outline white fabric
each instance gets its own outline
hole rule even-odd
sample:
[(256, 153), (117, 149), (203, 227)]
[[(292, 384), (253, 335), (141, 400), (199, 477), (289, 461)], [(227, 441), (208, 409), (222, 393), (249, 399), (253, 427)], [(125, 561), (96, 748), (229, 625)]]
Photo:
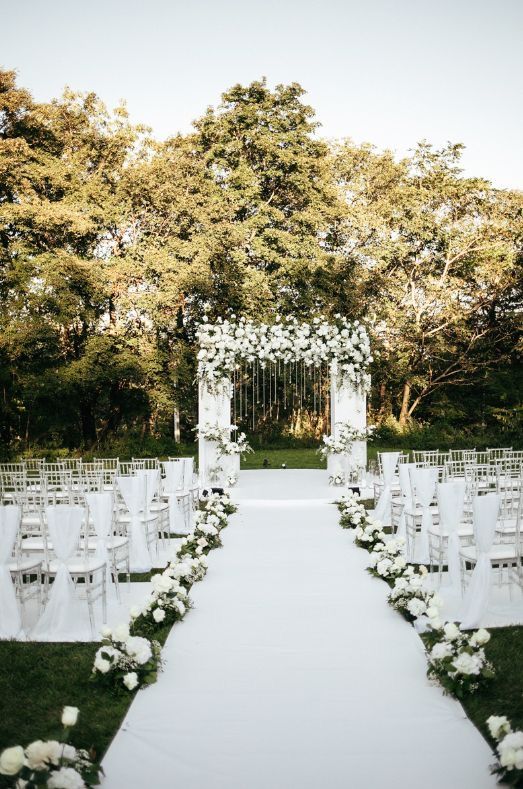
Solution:
[(146, 572), (150, 571), (152, 567), (151, 560), (147, 545), (145, 527), (142, 517), (146, 507), (146, 478), (144, 474), (133, 476), (117, 476), (117, 484), (129, 513), (131, 519), (129, 532), (130, 546), (130, 570), (135, 573)]
[(143, 476), (145, 480), (145, 510), (147, 512), (158, 491), (160, 480), (159, 471), (155, 469), (142, 469), (137, 472), (137, 476)]
[(464, 482), (455, 481), (437, 484), (437, 495), (440, 532), (448, 532), (447, 549), (447, 565), (451, 585), (458, 593), (461, 588), (460, 577), (460, 561), (459, 557), (460, 543), (458, 529), (463, 517), (464, 503), (466, 487)]
[(7, 506), (0, 506), (0, 638), (16, 638), (21, 635), (22, 623), (14, 586), (8, 566), (16, 540), (21, 518), (21, 509), (17, 506), (11, 505)]
[(400, 463), (398, 466), (399, 480), (401, 495), (401, 500), (403, 505), (397, 529), (397, 537), (404, 539), (406, 539), (406, 526), (405, 509), (413, 506), (412, 498), (411, 475), (410, 477), (411, 470), (417, 466), (413, 463)]
[[(418, 636), (387, 603), (388, 586), (367, 575), (368, 554), (352, 545), (350, 533), (338, 527), (339, 514), (333, 505), (308, 498), (298, 501), (272, 500), (287, 491), (288, 498), (318, 494), (325, 472), (283, 470), (242, 472), (240, 510), (223, 533), (224, 548), (210, 554), (208, 576), (190, 591), (196, 606), (181, 626), (175, 626), (164, 648), (165, 667), (156, 684), (137, 694), (121, 728), (104, 758), (104, 789), (163, 787), (174, 781), (185, 789), (394, 789), (494, 789), (496, 782), (489, 772), (492, 751), (456, 702), (427, 680), (424, 651)], [(246, 488), (254, 500), (246, 500)]]
[(108, 544), (110, 544), (112, 523), (113, 507), (113, 497), (111, 493), (107, 492), (86, 493), (85, 496), (89, 511), (95, 530), (97, 539), (96, 544), (96, 550), (95, 554), (97, 558), (106, 563), (106, 587), (110, 588), (111, 575), (108, 551)]
[(426, 563), (429, 561), (429, 538), (428, 533), (433, 524), (432, 517), (430, 510), (430, 505), (433, 499), (438, 476), (438, 472), (437, 468), (414, 468), (411, 472), (415, 495), (422, 508), (422, 517), (421, 530), (419, 536), (419, 547), (416, 553), (417, 562)]
[(31, 632), (31, 639), (42, 641), (59, 641), (89, 640), (90, 634), (87, 609), (76, 596), (75, 587), (67, 567), (67, 561), (74, 555), (79, 543), (82, 524), (85, 514), (84, 508), (74, 505), (58, 505), (45, 507), (49, 538), (57, 564), (57, 571), (50, 589), (48, 600), (42, 615)]
[(464, 630), (477, 627), (488, 604), (491, 585), (492, 568), (489, 554), (494, 538), (500, 503), (499, 494), (491, 493), (483, 496), (478, 496), (473, 499), (473, 528), (477, 555), (476, 564), (469, 582), (464, 598), (461, 619), (461, 625)]
[(176, 492), (182, 492), (184, 480), (184, 464), (181, 459), (180, 461), (168, 461), (163, 464), (165, 472), (165, 478), (163, 482), (163, 490), (164, 494), (167, 498), (169, 506), (169, 524), (170, 532), (181, 534), (189, 532), (185, 526), (183, 512), (178, 501)]
[(384, 486), (374, 512), (374, 518), (380, 521), (386, 527), (391, 526), (391, 504), (392, 500), (391, 487), (394, 479), (394, 475), (400, 453), (398, 452), (387, 452), (381, 454), (381, 458)]

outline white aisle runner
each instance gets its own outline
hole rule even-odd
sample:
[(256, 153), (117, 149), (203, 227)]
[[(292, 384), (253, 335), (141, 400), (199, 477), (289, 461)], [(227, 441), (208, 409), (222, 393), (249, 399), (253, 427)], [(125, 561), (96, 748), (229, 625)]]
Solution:
[[(105, 788), (268, 789), (477, 789), (496, 786), (487, 769), (492, 757), (490, 749), (456, 703), (426, 681), (426, 659), (417, 635), (386, 603), (387, 586), (365, 573), (367, 554), (352, 545), (352, 535), (338, 527), (337, 509), (322, 501), (270, 500), (271, 490), (264, 485), (257, 501), (241, 500), (240, 511), (223, 534), (224, 548), (211, 554), (208, 576), (191, 592), (196, 606), (183, 623), (175, 626), (164, 650), (165, 668), (157, 684), (138, 694), (104, 761)], [(301, 484), (311, 478), (287, 470), (286, 481)], [(270, 481), (262, 471), (260, 482)]]

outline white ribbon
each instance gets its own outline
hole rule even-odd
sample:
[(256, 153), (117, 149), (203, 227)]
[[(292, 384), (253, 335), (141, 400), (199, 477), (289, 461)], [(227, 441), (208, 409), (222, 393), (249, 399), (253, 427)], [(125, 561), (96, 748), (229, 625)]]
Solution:
[(416, 468), (412, 470), (413, 482), (416, 496), (422, 508), (422, 519), (417, 560), (422, 563), (427, 563), (429, 560), (429, 531), (433, 525), (432, 516), (430, 509), (430, 505), (433, 499), (437, 478), (438, 472), (437, 468)]
[(392, 499), (391, 488), (393, 482), (395, 469), (399, 458), (400, 452), (389, 452), (381, 454), (381, 461), (382, 465), (384, 486), (374, 512), (374, 518), (380, 521), (386, 527), (391, 526), (391, 503)]
[(152, 567), (150, 555), (148, 550), (145, 529), (140, 513), (146, 510), (146, 475), (122, 476), (117, 478), (117, 483), (130, 516), (129, 536), (130, 540), (130, 566), (131, 572), (149, 572)]
[(462, 629), (468, 629), (479, 627), (484, 613), (487, 607), (490, 594), (492, 570), (490, 551), (493, 543), (500, 503), (499, 494), (492, 493), (473, 498), (473, 525), (477, 556), (476, 557), (476, 564), (464, 597), (461, 620)]
[(464, 502), (466, 487), (464, 482), (455, 481), (437, 484), (437, 495), (439, 519), (439, 529), (442, 534), (445, 530), (448, 534), (447, 545), (447, 564), (450, 583), (456, 593), (461, 595), (459, 550), (461, 546), (458, 531), (463, 516)]

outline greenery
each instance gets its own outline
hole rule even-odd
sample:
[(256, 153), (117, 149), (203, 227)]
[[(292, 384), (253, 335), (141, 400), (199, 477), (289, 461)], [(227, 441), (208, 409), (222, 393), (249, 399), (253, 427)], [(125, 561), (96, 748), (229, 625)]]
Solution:
[[(462, 145), (450, 144), (439, 151), (421, 141), (405, 159), (345, 140), (335, 144), (319, 139), (313, 109), (303, 102), (303, 89), (295, 83), (270, 89), (264, 80), (226, 91), (218, 108), (209, 108), (188, 134), (156, 142), (147, 128), (131, 124), (123, 106), (110, 112), (94, 93), (80, 94), (69, 91), (49, 103), (35, 102), (10, 71), (0, 71), (0, 443), (2, 455), (66, 450), (87, 454), (173, 454), (175, 416), (187, 442), (196, 420), (194, 329), (205, 314), (212, 320), (233, 314), (271, 321), (277, 313), (365, 318), (371, 331), (375, 357), (370, 414), (388, 432), (400, 433), (414, 424), (438, 425), (438, 432), (495, 435), (502, 444), (521, 433), (523, 407), (520, 333), (522, 194), (494, 188), (481, 178), (464, 178), (459, 168)], [(296, 413), (290, 422), (317, 437), (327, 421)], [(289, 428), (271, 415), (274, 439)]]

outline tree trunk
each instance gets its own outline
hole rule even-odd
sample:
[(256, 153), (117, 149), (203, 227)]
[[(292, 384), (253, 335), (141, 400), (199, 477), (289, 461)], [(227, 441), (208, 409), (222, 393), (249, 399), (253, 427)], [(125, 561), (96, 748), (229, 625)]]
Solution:
[(402, 427), (406, 425), (409, 414), (409, 406), (411, 394), (411, 386), (410, 382), (405, 382), (403, 389), (402, 403), (399, 418), (399, 423)]
[(83, 442), (85, 446), (91, 446), (96, 444), (97, 439), (95, 421), (93, 409), (91, 403), (82, 402), (80, 405), (80, 412), (82, 435)]

